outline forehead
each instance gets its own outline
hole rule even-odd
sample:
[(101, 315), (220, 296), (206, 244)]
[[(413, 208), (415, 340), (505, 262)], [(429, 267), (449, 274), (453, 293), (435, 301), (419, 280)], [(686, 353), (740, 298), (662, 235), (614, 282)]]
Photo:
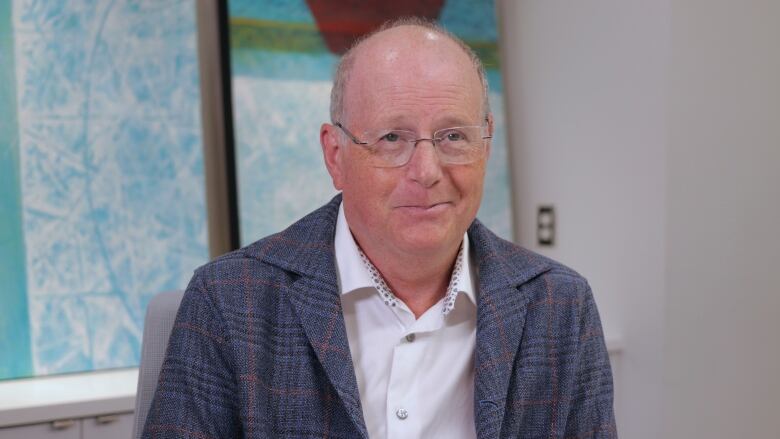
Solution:
[(424, 28), (403, 26), (378, 34), (362, 44), (356, 52), (353, 65), (344, 92), (345, 111), (351, 120), (359, 119), (366, 123), (388, 120), (429, 118), (434, 119), (449, 119), (475, 122), (482, 110), (482, 86), (477, 71), (470, 58), (457, 44), (446, 37)]

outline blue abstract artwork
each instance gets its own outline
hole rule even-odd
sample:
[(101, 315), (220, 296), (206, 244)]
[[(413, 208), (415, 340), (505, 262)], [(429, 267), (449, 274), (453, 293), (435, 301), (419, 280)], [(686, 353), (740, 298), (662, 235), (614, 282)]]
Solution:
[[(388, 18), (382, 13), (409, 5), (412, 11), (430, 12), (428, 18), (434, 18), (447, 29), (462, 38), (476, 50), (486, 66), (490, 88), (489, 98), (495, 121), (495, 130), (485, 184), (483, 202), (477, 217), (503, 238), (512, 239), (512, 217), (505, 117), (498, 53), (495, 7), (492, 1), (471, 0), (407, 1), (385, 2), (376, 0), (357, 2), (317, 0), (272, 1), (230, 0), (228, 5), (238, 197), (241, 241), (243, 246), (265, 236), (280, 231), (305, 214), (323, 204), (336, 193), (324, 165), (319, 144), (319, 126), (329, 120), (329, 97), (338, 51), (323, 28), (330, 28), (334, 25), (359, 27), (372, 20), (380, 23)], [(332, 24), (324, 26), (320, 11), (334, 19)], [(432, 11), (425, 11), (426, 5), (435, 5)]]
[(155, 293), (185, 287), (194, 268), (208, 260), (195, 9), (194, 0), (87, 0), (55, 1), (14, 0), (0, 3), (0, 72), (0, 111), (7, 126), (0, 126), (0, 212), (2, 219), (0, 266), (17, 268), (0, 270), (0, 301), (5, 308), (0, 316), (0, 379), (132, 366), (138, 364), (145, 306)]

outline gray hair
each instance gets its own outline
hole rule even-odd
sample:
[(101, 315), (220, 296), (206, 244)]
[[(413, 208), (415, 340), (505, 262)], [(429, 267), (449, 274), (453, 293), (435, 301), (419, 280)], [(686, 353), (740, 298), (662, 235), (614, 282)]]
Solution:
[(482, 104), (484, 115), (487, 119), (490, 112), (488, 93), (488, 83), (484, 66), (474, 50), (459, 38), (436, 23), (419, 17), (406, 17), (386, 22), (380, 27), (356, 40), (340, 59), (336, 67), (330, 99), (330, 115), (332, 123), (341, 122), (344, 115), (344, 91), (356, 58), (357, 48), (368, 39), (381, 32), (402, 26), (416, 26), (432, 31), (452, 41), (467, 54), (478, 74), (482, 89)]

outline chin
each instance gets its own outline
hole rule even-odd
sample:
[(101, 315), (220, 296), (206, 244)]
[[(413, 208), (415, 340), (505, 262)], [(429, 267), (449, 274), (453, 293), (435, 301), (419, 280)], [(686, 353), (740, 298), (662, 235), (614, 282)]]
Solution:
[(399, 232), (397, 236), (402, 240), (402, 246), (408, 253), (426, 253), (439, 251), (449, 246), (454, 240), (460, 242), (461, 236), (454, 236), (454, 232), (448, 231), (446, 227), (427, 226), (429, 227), (415, 227), (410, 230), (404, 230)]

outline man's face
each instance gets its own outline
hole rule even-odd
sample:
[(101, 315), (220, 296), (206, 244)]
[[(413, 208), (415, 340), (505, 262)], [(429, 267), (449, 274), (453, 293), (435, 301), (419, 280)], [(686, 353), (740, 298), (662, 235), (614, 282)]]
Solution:
[[(328, 168), (336, 188), (343, 191), (343, 203), (348, 223), (359, 243), (369, 254), (394, 255), (424, 255), (445, 251), (452, 252), (460, 244), (463, 234), (475, 217), (481, 201), (488, 148), (482, 158), (470, 164), (450, 165), (441, 162), (431, 141), (419, 141), (409, 162), (400, 167), (386, 168), (375, 167), (370, 164), (371, 152), (359, 145), (354, 144), (331, 125), (325, 124), (321, 133)], [(425, 30), (409, 27), (399, 27), (386, 32), (365, 43), (358, 53), (345, 90), (343, 125), (362, 141), (365, 132), (387, 129), (400, 129), (416, 132), (418, 138), (431, 138), (434, 132), (443, 128), (484, 124), (482, 90), (478, 75), (468, 57), (451, 41)]]

